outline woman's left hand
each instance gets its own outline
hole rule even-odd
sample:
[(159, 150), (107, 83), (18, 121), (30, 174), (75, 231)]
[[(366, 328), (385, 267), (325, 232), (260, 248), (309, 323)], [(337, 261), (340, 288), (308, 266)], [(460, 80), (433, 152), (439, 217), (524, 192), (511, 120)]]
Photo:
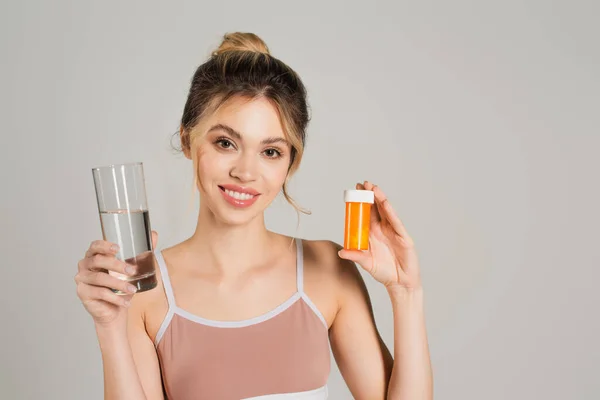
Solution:
[(412, 289), (421, 289), (421, 282), (418, 258), (413, 241), (381, 189), (366, 180), (363, 184), (357, 184), (356, 188), (360, 190), (370, 190), (374, 192), (375, 202), (372, 207), (369, 240), (369, 250), (364, 251), (343, 249), (339, 251), (339, 257), (358, 263), (378, 281), (383, 284), (389, 289), (401, 288)]

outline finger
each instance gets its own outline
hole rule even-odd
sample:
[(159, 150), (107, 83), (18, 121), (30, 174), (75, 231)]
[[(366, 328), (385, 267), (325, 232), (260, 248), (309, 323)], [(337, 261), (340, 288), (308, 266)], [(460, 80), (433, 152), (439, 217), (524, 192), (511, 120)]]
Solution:
[(396, 233), (403, 237), (409, 238), (409, 235), (404, 225), (394, 210), (393, 207), (380, 187), (373, 185), (373, 190), (375, 195), (375, 199), (379, 209), (380, 213), (390, 224)]
[(158, 239), (158, 233), (156, 231), (152, 231), (151, 233), (152, 237), (152, 241), (153, 249), (156, 248), (157, 243)]
[(370, 262), (371, 258), (367, 251), (340, 249), (338, 252), (339, 257), (359, 264), (369, 272), (372, 267)]
[(85, 257), (92, 257), (96, 255), (96, 254), (113, 255), (117, 254), (119, 250), (119, 246), (117, 244), (102, 240), (96, 240), (91, 243), (90, 246), (85, 255)]
[(89, 258), (84, 259), (81, 263), (83, 267), (83, 271), (81, 272), (90, 271), (107, 270), (127, 275), (132, 275), (135, 273), (135, 269), (130, 265), (118, 259), (113, 256), (108, 256), (97, 254)]
[(104, 287), (115, 290), (125, 293), (130, 293), (132, 294), (137, 292), (137, 288), (126, 281), (113, 276), (105, 272), (95, 272), (88, 274), (78, 274), (76, 277), (76, 281), (82, 283), (88, 284), (88, 285)]
[(77, 291), (78, 295), (83, 302), (96, 301), (100, 300), (117, 306), (126, 307), (130, 306), (131, 295), (119, 295), (115, 293), (108, 288), (90, 285), (81, 282), (78, 286)]

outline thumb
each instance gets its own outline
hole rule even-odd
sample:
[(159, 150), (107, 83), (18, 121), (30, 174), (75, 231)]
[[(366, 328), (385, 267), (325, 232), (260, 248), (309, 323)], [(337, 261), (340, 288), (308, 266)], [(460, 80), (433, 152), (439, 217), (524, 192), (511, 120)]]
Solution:
[(158, 239), (158, 234), (157, 232), (153, 230), (151, 233), (152, 239), (152, 244), (153, 248), (156, 248), (157, 243)]
[(364, 268), (368, 270), (370, 269), (370, 258), (369, 253), (365, 251), (355, 250), (350, 250), (342, 249), (338, 251), (339, 257), (359, 264)]

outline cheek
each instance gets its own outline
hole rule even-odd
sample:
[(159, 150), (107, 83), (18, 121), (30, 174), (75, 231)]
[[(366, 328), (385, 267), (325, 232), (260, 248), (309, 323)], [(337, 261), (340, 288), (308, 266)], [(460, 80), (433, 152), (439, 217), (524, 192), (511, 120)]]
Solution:
[(200, 146), (197, 151), (198, 167), (198, 173), (206, 177), (210, 177), (223, 172), (227, 167), (227, 158), (221, 155), (209, 147)]
[(222, 169), (221, 165), (222, 161), (219, 157), (215, 157), (215, 154), (208, 149), (202, 148), (204, 147), (199, 147), (196, 152), (197, 160), (197, 168), (196, 173), (198, 177), (199, 183), (205, 190), (209, 182), (218, 178), (219, 173)]
[(285, 181), (287, 174), (288, 168), (287, 163), (282, 163), (276, 166), (272, 166), (266, 169), (266, 171), (264, 175), (265, 179), (269, 184), (273, 191), (279, 191), (283, 185)]

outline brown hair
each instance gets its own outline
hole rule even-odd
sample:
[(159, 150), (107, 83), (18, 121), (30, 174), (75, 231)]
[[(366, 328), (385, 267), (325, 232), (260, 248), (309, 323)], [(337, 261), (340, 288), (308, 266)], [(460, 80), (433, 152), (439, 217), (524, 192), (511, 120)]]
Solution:
[(190, 89), (181, 120), (181, 150), (189, 151), (195, 136), (189, 136), (193, 129), (205, 115), (213, 112), (234, 96), (239, 96), (251, 99), (262, 97), (267, 99), (275, 106), (282, 124), (284, 132), (292, 147), (290, 163), (286, 179), (283, 186), (283, 194), (287, 201), (297, 210), (305, 213), (309, 212), (298, 207), (294, 200), (288, 194), (287, 185), (292, 175), (298, 169), (304, 150), (306, 138), (306, 128), (310, 119), (309, 115), (306, 90), (300, 78), (288, 65), (271, 55), (264, 41), (254, 34), (237, 32), (224, 35), (221, 45), (214, 51), (206, 62), (199, 66), (193, 76)]

